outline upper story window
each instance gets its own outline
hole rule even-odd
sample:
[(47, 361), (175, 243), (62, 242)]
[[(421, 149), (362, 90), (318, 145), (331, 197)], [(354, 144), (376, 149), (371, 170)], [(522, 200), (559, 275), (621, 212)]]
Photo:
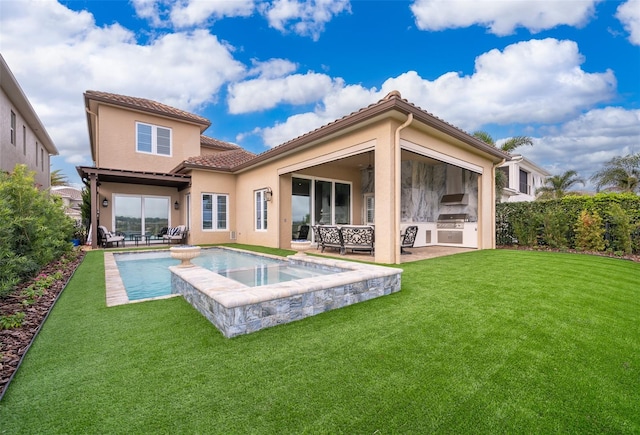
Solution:
[(167, 156), (171, 156), (172, 148), (172, 130), (169, 128), (136, 122), (136, 148), (137, 152), (154, 154)]
[(10, 143), (14, 145), (15, 147), (16, 141), (16, 117), (15, 113), (11, 110), (10, 129)]

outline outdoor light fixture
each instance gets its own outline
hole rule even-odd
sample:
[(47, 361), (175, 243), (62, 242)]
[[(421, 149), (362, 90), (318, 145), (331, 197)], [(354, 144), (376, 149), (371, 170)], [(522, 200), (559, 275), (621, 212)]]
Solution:
[(106, 208), (107, 206), (108, 208), (109, 202), (107, 198), (106, 198), (104, 198), (102, 202), (102, 206)]
[(272, 191), (270, 187), (267, 187), (265, 191), (265, 197), (266, 201), (271, 201), (273, 196)]
[(176, 200), (174, 204), (174, 208), (175, 210), (179, 210), (179, 202)]

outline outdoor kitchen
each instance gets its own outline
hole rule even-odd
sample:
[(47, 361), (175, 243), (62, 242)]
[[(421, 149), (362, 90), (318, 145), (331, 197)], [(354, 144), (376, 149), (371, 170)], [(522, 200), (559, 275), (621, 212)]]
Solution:
[(460, 167), (432, 160), (418, 159), (420, 160), (403, 160), (402, 165), (402, 177), (401, 216), (402, 228), (412, 225), (418, 225), (418, 232), (415, 244), (416, 247), (435, 245), (476, 248), (478, 244), (477, 238), (478, 194), (478, 174)]

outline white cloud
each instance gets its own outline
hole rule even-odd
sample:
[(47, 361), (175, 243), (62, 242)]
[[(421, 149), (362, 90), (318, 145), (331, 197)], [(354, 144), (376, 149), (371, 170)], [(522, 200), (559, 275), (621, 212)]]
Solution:
[(189, 0), (185, 2), (179, 1), (175, 3), (170, 15), (172, 23), (178, 28), (199, 25), (205, 23), (211, 19), (219, 19), (225, 17), (245, 17), (249, 16), (254, 12), (255, 4), (253, 0), (214, 1), (210, 0)]
[(3, 56), (43, 122), (63, 158), (70, 162), (90, 165), (90, 159), (82, 94), (85, 90), (92, 89), (154, 99), (173, 106), (192, 111), (213, 100), (223, 84), (243, 76), (245, 67), (234, 59), (230, 48), (220, 43), (216, 37), (203, 30), (162, 35), (144, 45), (137, 43), (135, 34), (117, 24), (98, 28), (91, 13), (73, 11), (52, 0), (40, 0), (26, 4), (22, 1), (3, 1), (0, 19), (0, 44), (3, 48)]
[(329, 22), (334, 16), (344, 12), (350, 12), (350, 4), (349, 0), (275, 0), (269, 5), (264, 5), (261, 9), (268, 21), (270, 26), (282, 32), (291, 31), (302, 36), (309, 36), (314, 40), (318, 40), (320, 35), (324, 29), (325, 24)]
[(260, 78), (237, 83), (229, 86), (228, 104), (230, 113), (237, 114), (263, 110), (272, 108), (279, 104), (284, 103), (297, 105), (310, 103), (320, 99), (329, 92), (333, 85), (332, 79), (327, 75), (310, 72), (306, 74), (296, 74), (281, 78), (270, 79), (266, 78)]
[(261, 62), (253, 59), (252, 64), (253, 64), (252, 68), (248, 71), (247, 76), (258, 76), (262, 78), (278, 78), (297, 71), (298, 65), (286, 59), (270, 59), (270, 60)]
[(622, 23), (624, 27), (629, 33), (629, 41), (635, 45), (640, 45), (640, 0), (630, 0), (620, 5), (617, 10), (616, 16)]
[[(344, 87), (334, 80), (334, 86), (322, 99), (312, 115), (306, 114), (295, 117), (268, 129), (264, 129), (264, 140), (267, 145), (274, 146), (376, 101), (392, 90), (398, 90), (413, 103), (427, 111), (467, 131), (473, 131), (486, 124), (557, 124), (577, 116), (585, 110), (610, 100), (615, 92), (616, 81), (613, 72), (587, 73), (580, 66), (584, 60), (575, 42), (546, 39), (517, 43), (506, 47), (503, 51), (492, 50), (476, 58), (474, 74), (467, 76), (452, 72), (444, 74), (432, 81), (422, 78), (416, 71), (409, 71), (384, 82), (380, 90), (352, 86)], [(267, 96), (276, 102), (276, 94)], [(248, 99), (251, 93), (247, 92), (243, 99)], [(303, 121), (310, 122), (305, 127)]]
[(135, 10), (138, 17), (148, 20), (153, 26), (158, 27), (164, 25), (165, 19), (164, 21), (163, 15), (164, 15), (160, 8), (160, 3), (156, 0), (131, 0), (132, 6), (133, 4)]
[(576, 170), (583, 178), (587, 179), (606, 162), (612, 158), (640, 152), (640, 110), (629, 110), (619, 107), (606, 107), (601, 109), (593, 109), (563, 124), (559, 127), (540, 137), (534, 138), (534, 146), (521, 150), (523, 154), (554, 174), (561, 174), (568, 170)]
[(433, 31), (438, 31), (447, 29), (468, 27), (478, 25), (487, 27), (490, 33), (502, 36), (513, 33), (517, 27), (523, 27), (534, 33), (561, 25), (566, 25), (580, 27), (586, 24), (594, 14), (595, 4), (603, 0), (548, 1), (544, 0), (511, 1), (499, 0), (417, 0), (410, 6), (419, 29)]

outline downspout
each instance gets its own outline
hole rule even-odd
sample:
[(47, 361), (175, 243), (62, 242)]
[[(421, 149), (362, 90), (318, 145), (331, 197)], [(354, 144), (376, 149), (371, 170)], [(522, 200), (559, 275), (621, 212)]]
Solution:
[[(491, 217), (493, 224), (493, 228), (491, 240), (492, 248), (495, 249), (496, 243), (496, 230), (495, 226), (496, 218), (496, 208), (497, 198), (494, 198), (491, 208), (492, 212), (491, 213)], [(496, 196), (495, 179), (495, 172), (496, 168), (500, 166), (506, 162), (506, 158), (503, 158), (500, 162), (493, 164), (492, 169), (492, 177), (493, 192)]]
[(401, 130), (402, 130), (411, 124), (413, 120), (413, 113), (409, 113), (406, 121), (395, 130), (394, 146), (395, 156), (395, 193), (394, 216), (395, 245), (394, 256), (394, 264), (400, 264), (400, 250), (401, 248), (400, 231), (401, 189), (401, 158), (400, 135)]

